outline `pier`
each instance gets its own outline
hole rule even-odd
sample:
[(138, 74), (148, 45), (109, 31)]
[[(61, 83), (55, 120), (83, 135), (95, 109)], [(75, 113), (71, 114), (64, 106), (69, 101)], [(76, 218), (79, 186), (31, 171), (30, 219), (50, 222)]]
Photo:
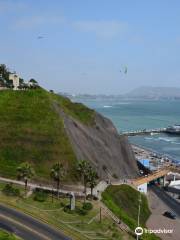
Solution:
[(121, 135), (128, 136), (144, 135), (147, 135), (155, 133), (161, 133), (166, 132), (166, 128), (158, 128), (156, 129), (147, 129), (132, 131), (126, 132), (122, 132)]

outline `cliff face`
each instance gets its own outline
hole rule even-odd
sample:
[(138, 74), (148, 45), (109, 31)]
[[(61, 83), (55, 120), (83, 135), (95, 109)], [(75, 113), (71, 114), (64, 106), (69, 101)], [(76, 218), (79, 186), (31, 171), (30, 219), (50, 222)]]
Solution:
[(138, 171), (136, 161), (130, 145), (126, 137), (119, 135), (116, 129), (110, 120), (104, 117), (97, 113), (95, 113), (95, 123), (92, 125), (85, 125), (76, 120), (63, 112), (56, 104), (55, 109), (64, 120), (64, 124), (65, 130), (67, 134), (72, 145), (72, 147), (76, 155), (77, 159), (85, 159), (90, 161), (93, 167), (97, 170), (99, 177), (103, 179), (112, 178), (120, 178), (127, 177), (132, 178), (137, 176)]
[(36, 172), (35, 179), (49, 182), (50, 170), (55, 163), (60, 162), (64, 165), (67, 173), (63, 182), (72, 182), (77, 181), (77, 175), (76, 167), (77, 159), (85, 159), (90, 161), (97, 170), (100, 177), (107, 178), (107, 175), (121, 177), (128, 175), (134, 176), (137, 171), (136, 165), (133, 154), (127, 140), (123, 137), (120, 137), (111, 122), (94, 111), (79, 103), (72, 103), (69, 99), (46, 91), (40, 88), (40, 89), (25, 91), (10, 91), (12, 90), (1, 91), (0, 100), (0, 175), (6, 177), (11, 177), (16, 178), (17, 173), (16, 168), (23, 162), (29, 161)]

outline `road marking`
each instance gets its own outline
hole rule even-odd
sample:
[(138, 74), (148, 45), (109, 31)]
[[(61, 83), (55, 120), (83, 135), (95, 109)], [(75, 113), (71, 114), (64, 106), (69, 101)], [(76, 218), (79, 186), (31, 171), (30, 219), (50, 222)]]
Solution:
[(41, 237), (44, 239), (49, 240), (51, 240), (51, 238), (49, 238), (43, 234), (42, 234), (38, 232), (23, 224), (9, 217), (5, 216), (2, 214), (0, 214), (0, 218), (1, 217), (5, 219), (18, 225), (21, 227), (22, 227)]

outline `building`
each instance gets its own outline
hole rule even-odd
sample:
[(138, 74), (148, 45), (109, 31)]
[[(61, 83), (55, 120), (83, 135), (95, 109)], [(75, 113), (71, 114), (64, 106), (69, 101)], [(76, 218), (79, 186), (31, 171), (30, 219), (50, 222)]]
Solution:
[(12, 89), (17, 90), (18, 90), (19, 84), (20, 86), (19, 76), (15, 73), (10, 73), (9, 76), (9, 80), (12, 81), (14, 88)]

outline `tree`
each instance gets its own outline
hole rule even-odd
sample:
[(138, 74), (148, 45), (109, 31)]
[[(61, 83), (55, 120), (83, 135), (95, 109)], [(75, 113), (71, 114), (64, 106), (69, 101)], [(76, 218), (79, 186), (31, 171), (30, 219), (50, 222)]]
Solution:
[(93, 190), (97, 183), (96, 181), (98, 177), (96, 172), (91, 166), (88, 171), (88, 180), (91, 191), (91, 197), (93, 194)]
[(83, 182), (84, 188), (85, 198), (86, 200), (86, 195), (88, 180), (88, 173), (90, 166), (90, 165), (87, 161), (83, 160), (79, 160), (81, 161), (78, 161), (77, 170), (81, 177)]
[(0, 73), (5, 80), (9, 80), (9, 71), (5, 64), (0, 64)]
[(35, 84), (38, 84), (38, 82), (34, 79), (32, 78), (28, 81)]
[(27, 186), (28, 182), (32, 177), (34, 174), (34, 170), (31, 165), (27, 162), (21, 164), (20, 165), (17, 169), (17, 175), (18, 179), (23, 180), (25, 184), (25, 194), (27, 191)]
[(22, 84), (24, 83), (24, 79), (23, 78), (19, 78), (19, 83)]
[(59, 199), (60, 180), (61, 181), (65, 174), (64, 168), (62, 163), (56, 163), (56, 165), (55, 163), (51, 169), (51, 173), (50, 174), (51, 178), (55, 181), (57, 185), (57, 189), (58, 197)]

